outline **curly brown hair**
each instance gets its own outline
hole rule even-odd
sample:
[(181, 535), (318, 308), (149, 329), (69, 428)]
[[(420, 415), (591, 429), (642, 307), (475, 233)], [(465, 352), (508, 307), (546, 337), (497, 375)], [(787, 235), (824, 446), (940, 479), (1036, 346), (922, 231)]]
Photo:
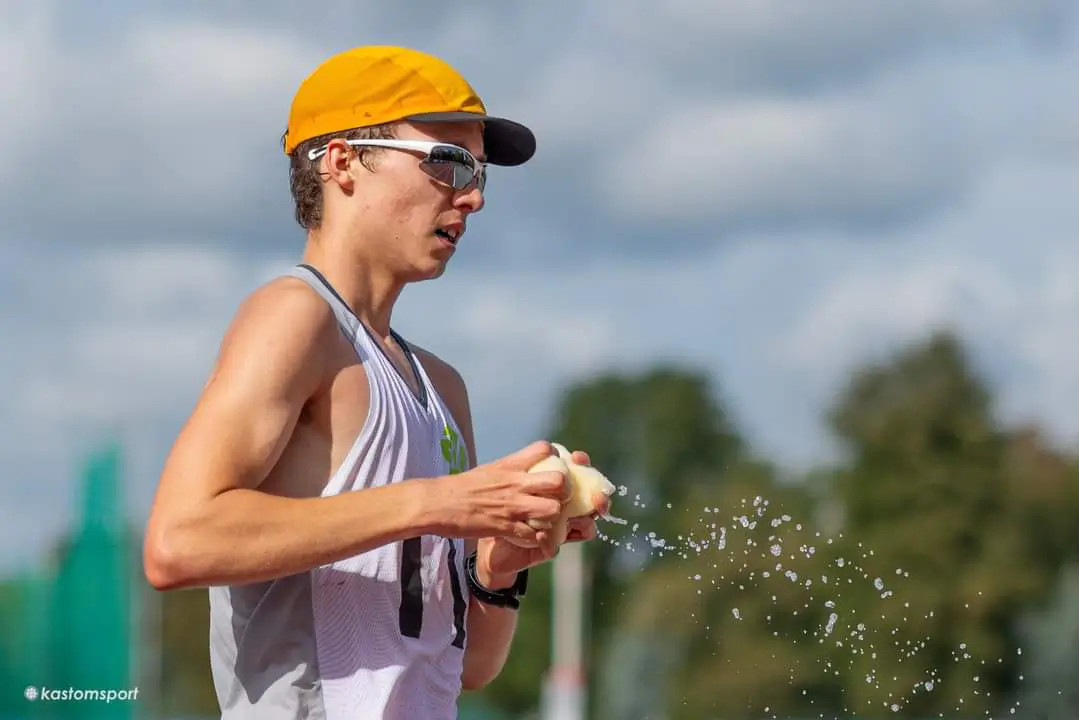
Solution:
[[(312, 161), (307, 157), (310, 150), (324, 145), (333, 139), (340, 138), (348, 140), (357, 139), (391, 139), (396, 137), (395, 125), (378, 125), (358, 128), (323, 135), (311, 138), (299, 144), (290, 155), (289, 177), (290, 189), (295, 205), (295, 217), (300, 226), (308, 230), (317, 229), (322, 223), (322, 178), (317, 168), (321, 159)], [(361, 163), (369, 169), (373, 169), (370, 158), (382, 148), (361, 147), (356, 149)]]

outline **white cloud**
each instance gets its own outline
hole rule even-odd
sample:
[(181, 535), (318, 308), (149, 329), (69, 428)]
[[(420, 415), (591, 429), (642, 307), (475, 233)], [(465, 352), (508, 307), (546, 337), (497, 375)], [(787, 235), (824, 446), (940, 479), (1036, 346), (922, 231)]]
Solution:
[[(595, 222), (632, 228), (644, 220), (689, 220), (722, 224), (846, 227), (913, 217), (961, 198), (971, 179), (1019, 137), (1053, 146), (1070, 141), (1073, 112), (1051, 111), (1049, 98), (1065, 98), (1076, 53), (1031, 60), (1026, 47), (997, 41), (1050, 23), (1067, 29), (1072, 15), (1049, 0), (918, 3), (900, 10), (832, 0), (798, 11), (774, 2), (711, 5), (682, 0), (658, 16), (642, 5), (605, 3), (571, 12), (484, 5), (462, 13), (434, 14), (444, 31), (435, 37), (395, 10), (373, 6), (328, 30), (307, 19), (290, 24), (287, 4), (158, 15), (136, 12), (112, 25), (108, 43), (65, 43), (57, 10), (48, 2), (21, 6), (5, 36), (0, 58), (15, 68), (0, 79), (1, 116), (22, 139), (0, 150), (0, 208), (14, 226), (42, 241), (91, 233), (111, 240), (141, 236), (143, 227), (185, 243), (213, 238), (236, 245), (278, 242), (292, 230), (284, 162), (277, 145), (292, 93), (303, 76), (331, 51), (362, 41), (354, 30), (441, 52), (467, 70), (496, 110), (531, 122), (541, 134), (536, 164), (512, 175), (514, 186), (553, 205), (569, 205)], [(808, 68), (829, 79), (814, 91), (767, 78)], [(47, 138), (61, 140), (77, 130), (78, 140), (63, 143), (65, 162), (43, 162)], [(1032, 127), (1015, 108), (1036, 102), (1045, 128)], [(526, 32), (513, 41), (503, 27), (541, 28), (560, 26), (561, 33)], [(886, 63), (869, 62), (882, 47), (905, 49)], [(850, 76), (842, 66), (874, 67), (873, 73)], [(687, 137), (711, 140), (703, 150), (679, 141)], [(685, 52), (697, 72), (684, 72), (678, 52)], [(627, 245), (638, 253), (651, 243)]]
[[(980, 177), (1019, 155), (1077, 156), (1071, 86), (1079, 53), (1075, 11), (1050, 0), (1029, 3), (1010, 0), (950, 3), (922, 2), (887, 8), (844, 0), (833, 0), (793, 9), (781, 3), (729, 3), (722, 7), (686, 0), (653, 15), (637, 3), (600, 5), (578, 18), (579, 27), (567, 30), (565, 44), (537, 69), (531, 65), (510, 108), (537, 128), (542, 148), (532, 172), (568, 185), (564, 202), (624, 229), (696, 223), (717, 227), (712, 243), (743, 229), (840, 229), (869, 235), (931, 219), (963, 199)], [(819, 74), (823, 82), (804, 84), (775, 78), (800, 73)], [(625, 249), (638, 252), (653, 245), (639, 242)]]
[(854, 358), (867, 348), (918, 337), (938, 327), (950, 326), (962, 316), (974, 319), (984, 312), (996, 314), (1003, 309), (1001, 301), (1014, 289), (1007, 286), (1000, 270), (984, 260), (956, 255), (889, 263), (884, 257), (892, 252), (866, 257), (865, 266), (848, 273), (818, 300), (802, 319), (796, 332), (782, 344), (786, 361), (808, 374), (835, 372), (835, 357)]
[(47, 40), (48, 11), (45, 4), (26, 3), (17, 5), (11, 2), (2, 9), (6, 22), (0, 24), (0, 126), (4, 127), (8, 140), (0, 146), (0, 189), (20, 175), (19, 168), (42, 151), (34, 135), (50, 113), (50, 103), (41, 84), (42, 68), (48, 66), (51, 45)]
[(633, 150), (615, 155), (598, 185), (615, 207), (631, 216), (670, 221), (689, 216), (711, 216), (733, 224), (774, 219), (804, 222), (824, 217), (840, 223), (850, 218), (894, 215), (925, 202), (926, 197), (953, 194), (957, 175), (967, 172), (951, 157), (935, 157), (935, 148), (921, 139), (915, 129), (877, 103), (838, 97), (834, 100), (738, 101), (684, 107), (669, 114), (635, 140), (624, 145)]
[(1018, 157), (1059, 152), (1058, 148), (1069, 143), (1067, 118), (1075, 115), (1074, 104), (1059, 99), (1069, 96), (1066, 70), (1079, 59), (1079, 46), (1068, 53), (1034, 59), (1009, 53), (912, 62), (882, 73), (866, 85), (844, 86), (814, 95), (740, 96), (699, 95), (670, 105), (628, 138), (615, 138), (611, 144), (625, 151), (608, 153), (595, 178), (595, 190), (611, 204), (613, 214), (634, 219), (667, 222), (711, 218), (722, 227), (771, 226), (803, 230), (813, 227), (879, 230), (936, 215), (962, 200), (981, 177)]
[[(975, 369), (994, 388), (1002, 418), (1009, 422), (1038, 421), (1061, 445), (1079, 442), (1079, 383), (1074, 374), (1074, 358), (1079, 356), (1079, 343), (1071, 329), (1079, 312), (1079, 252), (1070, 229), (1079, 226), (1079, 214), (1069, 198), (1079, 186), (1079, 169), (1065, 166), (1038, 171), (1027, 167), (1013, 167), (985, 179), (968, 210), (888, 248), (847, 248), (843, 262), (831, 275), (828, 286), (797, 314), (789, 333), (775, 337), (771, 351), (786, 371), (795, 375), (820, 397), (830, 397), (853, 366), (919, 340), (937, 328), (954, 328), (973, 351)], [(1015, 234), (1008, 223), (996, 223), (996, 216), (1006, 213), (1013, 217), (1047, 217), (1050, 222), (1027, 224), (1025, 234)], [(1033, 192), (1031, 188), (1056, 188), (1051, 192)]]
[[(69, 499), (80, 455), (114, 431), (126, 441), (130, 460), (128, 479), (134, 518), (142, 518), (177, 421), (190, 409), (214, 359), (220, 337), (241, 297), (283, 265), (203, 247), (144, 248), (135, 252), (115, 246), (73, 252), (48, 246), (8, 253), (0, 267), (0, 283), (15, 293), (0, 321), (4, 337), (19, 338), (0, 358), (0, 366), (6, 377), (15, 378), (0, 409), (0, 457), (5, 457), (0, 505), (21, 507), (51, 532), (59, 532), (76, 502)], [(59, 514), (50, 506), (63, 497), (64, 506)]]
[[(285, 126), (292, 92), (320, 55), (302, 40), (284, 33), (225, 30), (204, 21), (163, 23), (139, 18), (117, 28), (117, 41), (104, 45), (62, 43), (55, 17), (44, 3), (13, 27), (5, 55), (14, 57), (14, 71), (0, 79), (0, 98), (13, 100), (0, 113), (14, 116), (13, 128), (20, 141), (6, 143), (0, 153), (2, 208), (12, 221), (43, 240), (51, 239), (43, 228), (61, 232), (133, 233), (146, 224), (193, 236), (215, 221), (220, 228), (236, 209), (248, 214), (271, 185), (268, 181), (276, 158), (277, 196), (287, 203), (287, 178), (278, 140)], [(62, 198), (64, 212), (55, 212), (57, 199)], [(36, 188), (50, 189), (47, 200)]]
[(838, 79), (867, 73), (887, 64), (905, 62), (911, 55), (1014, 37), (1044, 39), (1074, 12), (1057, 0), (958, 0), (954, 2), (915, 0), (902, 3), (868, 3), (857, 0), (821, 0), (811, 3), (790, 3), (777, 0), (733, 0), (720, 4), (699, 0), (676, 0), (664, 4), (663, 13), (655, 13), (647, 3), (631, 1), (603, 4), (597, 12), (612, 36), (647, 54), (650, 61), (693, 74), (698, 81), (707, 78), (720, 87), (744, 87), (763, 83), (788, 87), (794, 83), (830, 84)]

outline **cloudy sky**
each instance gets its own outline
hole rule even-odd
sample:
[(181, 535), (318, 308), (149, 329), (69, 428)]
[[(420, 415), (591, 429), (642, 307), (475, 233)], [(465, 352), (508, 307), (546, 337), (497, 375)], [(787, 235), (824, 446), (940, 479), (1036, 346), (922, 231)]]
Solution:
[(141, 524), (167, 448), (201, 388), (223, 330), (243, 295), (297, 260), (304, 238), (292, 217), (280, 137), (295, 86), (325, 56), (358, 44), (404, 44), (437, 53), (466, 73), (494, 111), (532, 124), (540, 139), (537, 157), (523, 168), (491, 170), (487, 208), (473, 223), (446, 277), (407, 291), (394, 317), (397, 330), (455, 364), (470, 383), (481, 461), (511, 451), (541, 433), (560, 384), (606, 367), (634, 369), (667, 359), (706, 369), (755, 448), (797, 471), (834, 453), (819, 418), (850, 368), (946, 324), (962, 333), (1009, 421), (1038, 420), (1061, 443), (1079, 443), (1079, 243), (1079, 5), (1067, 0), (813, 0), (674, 0), (662, 6), (630, 0), (594, 0), (571, 12), (489, 1), (450, 10), (442, 4), (328, 0), (301, 15), (295, 2), (103, 3), (95, 12), (49, 0), (0, 0), (0, 332), (0, 367), (9, 379), (0, 408), (0, 570), (29, 564), (71, 517), (79, 457), (111, 431), (125, 438), (131, 516)]

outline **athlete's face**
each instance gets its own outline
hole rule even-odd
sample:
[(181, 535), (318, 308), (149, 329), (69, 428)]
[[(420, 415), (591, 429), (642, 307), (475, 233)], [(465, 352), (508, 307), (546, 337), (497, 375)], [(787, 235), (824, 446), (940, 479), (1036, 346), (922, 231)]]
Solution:
[[(409, 281), (424, 280), (440, 276), (464, 235), (469, 216), (483, 208), (484, 200), (482, 191), (476, 182), (463, 189), (456, 189), (446, 184), (455, 169), (444, 162), (429, 165), (430, 173), (423, 166), (427, 152), (386, 148), (372, 157), (374, 171), (356, 179), (360, 189), (352, 199), (362, 204), (371, 234), (382, 245), (376, 250), (391, 266), (395, 274)], [(485, 161), (481, 124), (477, 123), (403, 123), (398, 128), (397, 139), (442, 142), (465, 148), (480, 164)], [(458, 177), (469, 177), (464, 166), (458, 166)], [(354, 162), (357, 172), (365, 171), (359, 162)], [(442, 182), (431, 174), (441, 175)]]

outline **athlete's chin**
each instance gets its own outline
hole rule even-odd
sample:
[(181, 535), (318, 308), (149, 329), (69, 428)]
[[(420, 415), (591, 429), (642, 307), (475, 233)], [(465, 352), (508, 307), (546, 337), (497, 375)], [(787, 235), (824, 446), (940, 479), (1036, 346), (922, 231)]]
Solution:
[(431, 258), (425, 262), (416, 265), (410, 281), (413, 282), (418, 282), (437, 279), (444, 275), (447, 269), (449, 258)]
[(445, 274), (447, 267), (444, 263), (436, 269), (431, 272), (423, 277), (422, 280), (432, 280), (437, 279), (441, 277)]

